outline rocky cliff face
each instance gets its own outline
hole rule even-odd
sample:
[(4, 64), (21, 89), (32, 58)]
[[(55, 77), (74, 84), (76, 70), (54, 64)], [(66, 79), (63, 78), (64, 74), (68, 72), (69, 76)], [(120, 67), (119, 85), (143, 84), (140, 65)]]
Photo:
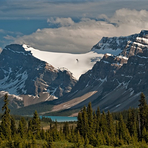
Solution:
[(122, 55), (128, 57), (132, 56), (148, 48), (148, 31), (146, 30), (144, 30), (139, 33), (140, 34), (135, 34), (130, 36), (124, 37), (114, 37), (108, 38), (110, 37), (104, 37), (94, 46), (93, 47), (91, 50), (98, 53), (102, 52), (103, 53), (110, 53), (114, 55)]
[[(98, 44), (94, 46), (92, 50), (99, 53), (102, 51), (107, 52), (101, 60), (95, 64), (93, 68), (80, 77), (79, 81), (77, 83), (70, 93), (65, 96), (57, 101), (58, 105), (53, 108), (53, 111), (56, 111), (60, 109), (65, 109), (69, 108), (73, 109), (76, 108), (80, 108), (85, 105), (87, 105), (91, 100), (94, 110), (99, 106), (101, 110), (119, 111), (126, 109), (130, 107), (137, 107), (139, 98), (141, 92), (144, 92), (147, 97), (148, 95), (148, 87), (147, 89), (148, 81), (148, 76), (147, 78), (148, 70), (148, 31), (141, 31), (141, 33), (137, 34), (127, 37), (102, 38), (102, 39)], [(117, 56), (108, 53), (111, 49), (111, 53), (120, 51)]]
[[(5, 47), (0, 55), (0, 91), (6, 91), (10, 93), (10, 94), (21, 95), (26, 95), (29, 97), (25, 97), (25, 104), (27, 105), (32, 104), (32, 100), (35, 100), (34, 103), (36, 103), (42, 101), (54, 99), (63, 96), (63, 94), (70, 92), (73, 86), (75, 85), (76, 81), (70, 72), (65, 70), (61, 71), (56, 69), (51, 65), (32, 56), (31, 52), (29, 51), (25, 51), (25, 50), (21, 45), (13, 44)], [(30, 98), (29, 94), (30, 95), (34, 96), (33, 99)]]
[(96, 45), (95, 44), (91, 50), (96, 52), (98, 53), (102, 52), (105, 53), (109, 52), (107, 53), (113, 53), (111, 54), (117, 55), (119, 54), (128, 47), (129, 42), (132, 43), (130, 42), (134, 42), (139, 35), (140, 34), (134, 34), (134, 35), (122, 37), (103, 37)]

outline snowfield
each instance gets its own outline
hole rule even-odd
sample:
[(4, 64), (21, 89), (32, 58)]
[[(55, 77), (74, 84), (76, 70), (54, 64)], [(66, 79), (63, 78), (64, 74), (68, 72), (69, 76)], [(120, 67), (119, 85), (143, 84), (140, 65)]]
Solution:
[(73, 75), (76, 79), (80, 79), (79, 78), (82, 74), (86, 72), (93, 67), (93, 65), (97, 62), (95, 61), (100, 61), (100, 59), (105, 55), (103, 54), (99, 54), (94, 51), (91, 51), (87, 53), (82, 54), (78, 54), (62, 53), (53, 52), (43, 51), (38, 50), (28, 46), (28, 45), (23, 44), (24, 49), (27, 51), (31, 51), (32, 55), (37, 58), (50, 64), (56, 68), (59, 69), (68, 69)]

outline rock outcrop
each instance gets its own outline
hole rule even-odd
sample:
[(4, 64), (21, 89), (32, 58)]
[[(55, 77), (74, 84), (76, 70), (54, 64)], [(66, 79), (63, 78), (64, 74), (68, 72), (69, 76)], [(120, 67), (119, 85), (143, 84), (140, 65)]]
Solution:
[[(51, 100), (63, 96), (63, 94), (70, 92), (72, 88), (75, 84), (77, 82), (70, 72), (65, 70), (58, 70), (51, 65), (32, 56), (31, 52), (29, 51), (25, 51), (25, 50), (22, 46), (22, 45), (13, 44), (5, 47), (0, 55), (0, 91), (6, 91), (10, 93), (11, 94), (20, 95), (24, 97), (25, 98), (24, 103), (24, 105), (29, 105), (33, 103), (37, 103), (43, 101)], [(29, 96), (31, 95), (32, 97)]]

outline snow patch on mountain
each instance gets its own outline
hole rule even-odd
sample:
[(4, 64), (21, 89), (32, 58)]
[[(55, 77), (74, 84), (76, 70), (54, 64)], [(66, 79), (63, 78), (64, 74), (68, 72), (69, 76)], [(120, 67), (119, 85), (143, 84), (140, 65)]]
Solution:
[(136, 40), (137, 41), (142, 43), (148, 45), (148, 39), (146, 38), (141, 37), (137, 37)]
[(19, 95), (20, 94), (16, 91), (21, 90), (22, 90), (25, 94), (26, 90), (24, 90), (25, 86), (25, 81), (27, 80), (28, 76), (27, 72), (25, 71), (22, 73), (21, 74), (17, 73), (16, 74), (15, 79), (13, 79), (9, 80), (9, 78), (12, 72), (11, 68), (10, 67), (8, 72), (7, 73), (7, 77), (6, 74), (4, 78), (0, 80), (0, 87), (1, 85), (0, 91), (3, 91), (4, 90), (10, 93), (11, 94)]
[(14, 53), (26, 55), (25, 56), (31, 55), (31, 53), (25, 53), (22, 51), (23, 52), (19, 51), (15, 51), (9, 48), (5, 48), (5, 50), (8, 50)]
[[(103, 46), (103, 48), (102, 46), (99, 50), (95, 48), (92, 48), (91, 51), (93, 51), (99, 54), (106, 54), (106, 53), (117, 56), (118, 55), (122, 52), (122, 50), (118, 48), (119, 49), (114, 50), (111, 48)], [(104, 49), (104, 47), (105, 47), (105, 48)]]
[(23, 101), (23, 98), (19, 96), (11, 94), (7, 93), (9, 92), (4, 91), (0, 91), (0, 96), (4, 96), (6, 93), (8, 96), (12, 96), (11, 97), (21, 101)]
[(118, 58), (128, 60), (128, 58), (124, 56), (120, 55), (121, 56), (117, 56)]
[(37, 58), (48, 63), (52, 65), (58, 69), (65, 68), (72, 72), (73, 76), (78, 79), (80, 76), (93, 67), (93, 65), (97, 62), (95, 61), (100, 61), (100, 59), (105, 55), (101, 53), (99, 55), (97, 52), (91, 51), (87, 53), (82, 54), (78, 54), (62, 53), (51, 52), (45, 51), (41, 51), (37, 49), (35, 49), (24, 44), (23, 45), (24, 49), (27, 51), (31, 51), (32, 55)]

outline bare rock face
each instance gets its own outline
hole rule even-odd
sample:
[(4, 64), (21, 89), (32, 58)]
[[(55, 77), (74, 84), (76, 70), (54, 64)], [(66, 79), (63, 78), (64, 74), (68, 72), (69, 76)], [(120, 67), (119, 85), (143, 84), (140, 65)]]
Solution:
[(148, 48), (148, 32), (147, 30), (143, 30), (138, 34), (136, 34), (124, 37), (103, 37), (94, 47), (93, 45), (92, 51), (94, 51), (100, 53), (100, 52), (107, 53), (113, 53), (117, 55), (120, 55), (128, 57), (135, 55), (140, 52)]
[[(0, 91), (6, 91), (10, 93), (10, 94), (21, 95), (28, 95), (27, 99), (28, 97), (29, 99), (29, 95), (35, 96), (36, 98), (40, 98), (40, 100), (44, 101), (63, 96), (63, 94), (70, 92), (73, 86), (75, 85), (76, 81), (75, 79), (69, 71), (63, 70), (64, 71), (58, 70), (51, 65), (32, 56), (31, 52), (29, 51), (25, 51), (25, 50), (21, 45), (13, 44), (5, 47), (0, 55)], [(32, 104), (31, 100), (26, 102), (30, 102), (26, 104)], [(48, 94), (46, 98), (44, 94)], [(34, 103), (35, 103), (39, 101), (35, 101)]]
[[(102, 40), (91, 49), (94, 51), (100, 53), (101, 51), (108, 52), (102, 59), (93, 66), (93, 68), (81, 76), (79, 80), (70, 93), (66, 95), (57, 101), (58, 105), (54, 107), (53, 111), (54, 110), (65, 109), (72, 108), (70, 109), (80, 108), (88, 104), (91, 100), (94, 110), (99, 106), (101, 110), (120, 111), (126, 109), (130, 107), (137, 107), (139, 102), (138, 101), (140, 97), (140, 93), (143, 91), (147, 98), (148, 94), (148, 76), (147, 78), (148, 72), (148, 31), (141, 31), (141, 33), (137, 34), (127, 37), (122, 37), (116, 38), (118, 37), (108, 38), (102, 38)], [(109, 53), (109, 49), (115, 52), (120, 51), (116, 56)]]
[(112, 53), (117, 55), (121, 53), (122, 51), (126, 50), (127, 47), (125, 46), (127, 46), (129, 42), (134, 42), (139, 35), (140, 34), (134, 34), (134, 35), (122, 37), (103, 37), (96, 45), (95, 44), (91, 50), (99, 53), (101, 52), (105, 53), (109, 52), (107, 53)]

